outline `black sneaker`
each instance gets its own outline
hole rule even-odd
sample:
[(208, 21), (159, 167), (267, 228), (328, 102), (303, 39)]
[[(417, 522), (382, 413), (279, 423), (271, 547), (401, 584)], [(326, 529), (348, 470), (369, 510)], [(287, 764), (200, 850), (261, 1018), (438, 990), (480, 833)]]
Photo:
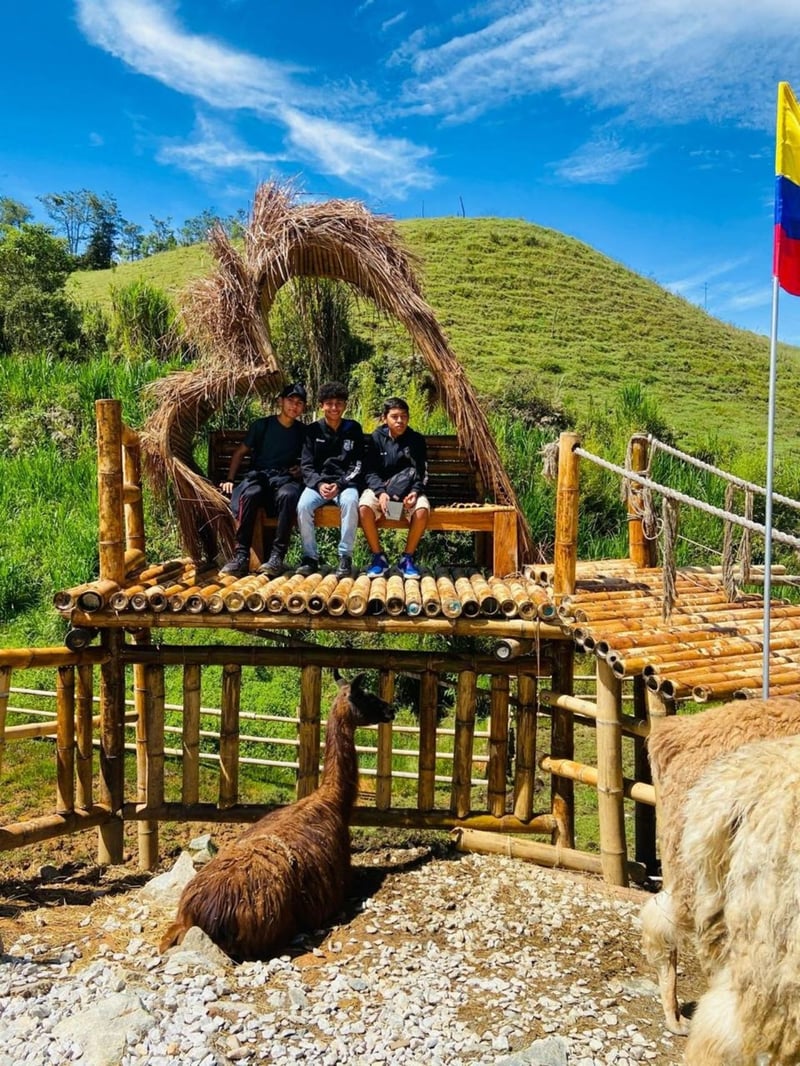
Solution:
[(296, 574), (307, 576), (317, 572), (319, 568), (319, 560), (312, 557), (304, 556), (301, 560), (300, 564), (296, 569)]
[(249, 571), (250, 553), (249, 549), (241, 547), (237, 547), (231, 559), (220, 568), (219, 573), (239, 577), (247, 575)]
[(257, 572), (271, 577), (276, 577), (283, 573), (284, 569), (284, 564), (283, 557), (277, 552), (273, 551), (266, 562), (259, 567)]
[(342, 578), (351, 576), (352, 572), (352, 557), (344, 554), (339, 556), (338, 564), (335, 573), (337, 578)]

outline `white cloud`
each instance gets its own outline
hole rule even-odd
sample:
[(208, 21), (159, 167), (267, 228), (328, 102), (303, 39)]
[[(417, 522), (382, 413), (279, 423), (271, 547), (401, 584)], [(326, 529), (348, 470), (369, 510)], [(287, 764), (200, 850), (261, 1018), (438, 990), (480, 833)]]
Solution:
[[(305, 73), (298, 68), (236, 50), (213, 38), (190, 34), (177, 22), (164, 0), (77, 0), (78, 23), (87, 38), (139, 73), (218, 111), (254, 113), (266, 123), (283, 129), (288, 149), (299, 149), (303, 160), (322, 172), (332, 174), (373, 193), (401, 196), (412, 188), (429, 187), (434, 176), (424, 161), (431, 153), (403, 138), (384, 138), (367, 126), (335, 121), (330, 115), (362, 106), (365, 92), (357, 86), (307, 85), (300, 76)], [(201, 136), (193, 145), (162, 147), (159, 159), (187, 166), (192, 158), (203, 160), (205, 139)], [(238, 156), (244, 169), (270, 156), (232, 143), (223, 155), (233, 167)]]
[(686, 296), (690, 292), (702, 287), (712, 280), (725, 276), (749, 264), (749, 257), (735, 257), (696, 266), (691, 274), (671, 281), (663, 282), (664, 287), (678, 295)]
[(406, 19), (407, 15), (407, 11), (403, 11), (384, 21), (381, 25), (381, 30), (384, 32), (388, 30)]
[(562, 179), (579, 184), (613, 184), (627, 174), (646, 165), (648, 154), (646, 150), (627, 148), (621, 145), (617, 137), (609, 136), (601, 136), (577, 149), (573, 155), (556, 165), (555, 172)]
[(455, 35), (435, 46), (422, 42), (401, 57), (411, 60), (413, 73), (404, 86), (404, 103), (412, 110), (461, 122), (513, 99), (556, 90), (565, 98), (581, 99), (634, 123), (669, 124), (708, 119), (767, 129), (773, 124), (776, 82), (796, 71), (800, 28), (795, 0), (762, 0), (758, 5), (727, 0), (603, 0), (580, 0), (567, 6), (560, 0), (510, 0), (499, 15), (496, 4), (473, 15), (473, 30)]
[(244, 170), (259, 179), (264, 179), (276, 164), (285, 161), (285, 157), (255, 150), (243, 145), (232, 131), (222, 124), (200, 115), (197, 120), (193, 138), (188, 142), (164, 141), (155, 156), (158, 162), (176, 166), (206, 181), (215, 180), (219, 173), (230, 170)]

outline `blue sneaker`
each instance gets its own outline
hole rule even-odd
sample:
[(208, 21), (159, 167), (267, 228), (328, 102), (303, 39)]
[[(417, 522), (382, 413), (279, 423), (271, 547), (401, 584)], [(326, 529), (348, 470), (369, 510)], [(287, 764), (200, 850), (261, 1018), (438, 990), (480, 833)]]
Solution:
[(413, 555), (404, 553), (398, 562), (397, 567), (401, 575), (405, 578), (418, 578), (422, 575), (415, 564)]
[(366, 571), (367, 577), (377, 577), (382, 576), (389, 570), (389, 564), (385, 553), (374, 553), (371, 564)]

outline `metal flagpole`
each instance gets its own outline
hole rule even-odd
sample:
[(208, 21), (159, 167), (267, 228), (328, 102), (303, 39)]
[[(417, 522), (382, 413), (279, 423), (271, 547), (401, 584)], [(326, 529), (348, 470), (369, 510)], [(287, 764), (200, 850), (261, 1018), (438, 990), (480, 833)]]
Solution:
[(762, 694), (765, 699), (769, 696), (771, 597), (771, 570), (773, 515), (773, 480), (777, 363), (778, 304), (779, 286), (778, 278), (774, 275), (773, 281), (770, 347), (768, 416), (767, 435), (765, 537), (764, 572), (764, 605), (763, 628), (764, 633), (762, 679)]

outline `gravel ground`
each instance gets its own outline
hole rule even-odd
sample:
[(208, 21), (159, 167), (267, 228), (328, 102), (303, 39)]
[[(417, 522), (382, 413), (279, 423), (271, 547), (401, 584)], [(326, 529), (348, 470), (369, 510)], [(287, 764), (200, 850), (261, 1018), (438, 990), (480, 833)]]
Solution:
[[(639, 890), (611, 890), (598, 880), (550, 870), (505, 857), (461, 854), (435, 859), (419, 848), (357, 854), (353, 899), (341, 921), (270, 962), (233, 965), (212, 947), (186, 945), (160, 957), (155, 946), (174, 910), (150, 898), (135, 877), (104, 885), (108, 873), (96, 872), (94, 886), (79, 876), (67, 895), (55, 883), (46, 905), (14, 907), (13, 892), (0, 895), (0, 929), (6, 952), (0, 961), (0, 1066), (78, 1063), (88, 1066), (171, 1066), (185, 1063), (212, 1066), (234, 1063), (400, 1064), (407, 1066), (546, 1063), (550, 1066), (630, 1066), (637, 1063), (678, 1066), (683, 1043), (664, 1029), (656, 987), (641, 954), (637, 915), (646, 894)], [(682, 979), (681, 995), (693, 999), (700, 989), (692, 972)]]

